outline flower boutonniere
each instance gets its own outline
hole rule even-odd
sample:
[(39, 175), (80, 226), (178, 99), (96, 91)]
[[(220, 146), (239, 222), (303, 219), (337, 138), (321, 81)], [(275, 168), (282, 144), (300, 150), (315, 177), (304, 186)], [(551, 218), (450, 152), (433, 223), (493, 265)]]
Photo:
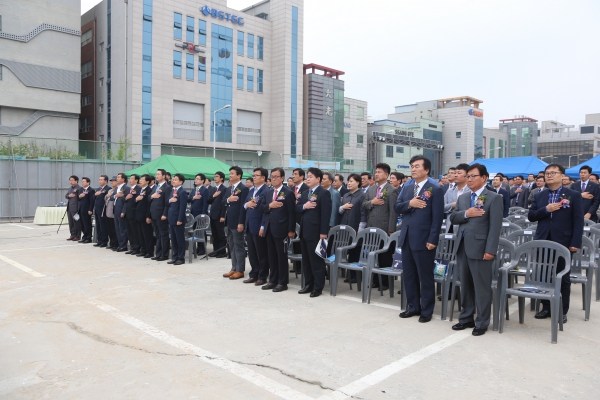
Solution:
[(378, 199), (380, 199), (385, 200), (387, 196), (387, 189), (385, 189), (379, 194)]
[(485, 195), (481, 195), (477, 197), (474, 204), (474, 207), (478, 209), (483, 209), (485, 200), (486, 200), (486, 196)]
[(316, 202), (317, 200), (317, 195), (314, 193), (313, 193), (310, 198), (309, 201), (312, 202)]
[(135, 195), (136, 193), (135, 189), (132, 189), (131, 193), (129, 194)]
[(237, 188), (234, 194), (237, 196), (240, 194), (241, 194), (242, 190), (238, 188), (238, 190)]
[(560, 204), (562, 208), (569, 208), (570, 206), (570, 202), (571, 198), (570, 196), (568, 197), (567, 198), (565, 194), (562, 194), (559, 199), (559, 204)]
[(281, 201), (285, 200), (285, 193), (282, 191), (281, 190), (278, 194), (278, 195), (276, 199), (277, 201)]
[(177, 198), (178, 194), (177, 190), (174, 190), (173, 193), (173, 197), (176, 198)]
[(260, 201), (260, 196), (253, 196), (251, 199), (252, 202), (257, 203)]
[(432, 187), (430, 187), (422, 193), (420, 197), (419, 195), (420, 200), (426, 201), (432, 197)]

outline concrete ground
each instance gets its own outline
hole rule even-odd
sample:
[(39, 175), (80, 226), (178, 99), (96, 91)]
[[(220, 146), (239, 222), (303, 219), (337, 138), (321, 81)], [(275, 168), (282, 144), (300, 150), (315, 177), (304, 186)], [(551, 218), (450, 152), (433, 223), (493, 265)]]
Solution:
[(451, 330), (451, 322), (439, 319), (440, 301), (432, 322), (425, 324), (399, 318), (399, 296), (389, 299), (374, 292), (372, 305), (361, 304), (359, 293), (340, 282), (337, 298), (327, 294), (313, 299), (296, 293), (300, 283), (292, 275), (290, 290), (279, 294), (220, 277), (231, 266), (228, 259), (199, 260), (177, 267), (85, 245), (66, 241), (67, 230), (26, 224), (0, 224), (0, 399), (60, 399), (163, 399), (167, 398), (230, 399), (305, 399), (494, 398), (597, 398), (600, 376), (595, 369), (600, 355), (600, 304), (593, 301), (590, 321), (585, 322), (581, 304), (581, 286), (574, 285), (568, 322), (555, 345), (550, 343), (549, 320), (535, 320), (527, 305), (525, 324), (519, 326), (515, 300), (511, 299), (511, 316), (502, 335), (490, 330), (483, 337), (473, 337), (468, 330), (457, 333)]

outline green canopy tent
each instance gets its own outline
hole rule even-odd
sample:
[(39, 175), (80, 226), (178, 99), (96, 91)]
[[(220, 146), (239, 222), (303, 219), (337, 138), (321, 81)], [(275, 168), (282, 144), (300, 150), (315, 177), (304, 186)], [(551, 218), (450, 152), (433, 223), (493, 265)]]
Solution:
[[(163, 155), (148, 163), (124, 173), (128, 175), (135, 174), (141, 175), (146, 174), (154, 175), (158, 169), (164, 169), (172, 174), (179, 173), (183, 174), (186, 180), (193, 180), (198, 173), (203, 173), (208, 177), (212, 178), (217, 171), (223, 171), (227, 180), (230, 166), (221, 161), (211, 157), (191, 157), (168, 155)], [(244, 171), (243, 178), (247, 178), (252, 177), (252, 174)]]

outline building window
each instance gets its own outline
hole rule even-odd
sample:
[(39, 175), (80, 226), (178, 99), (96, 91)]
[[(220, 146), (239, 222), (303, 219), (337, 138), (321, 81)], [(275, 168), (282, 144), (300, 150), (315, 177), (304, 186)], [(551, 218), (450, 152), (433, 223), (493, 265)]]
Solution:
[(88, 77), (92, 75), (92, 61), (89, 61), (81, 65), (81, 79), (87, 78)]
[(290, 149), (291, 157), (296, 157), (297, 147), (297, 111), (298, 107), (297, 103), (298, 97), (297, 91), (298, 71), (298, 23), (299, 19), (298, 14), (298, 8), (292, 5), (291, 45), (291, 94), (290, 98), (291, 102), (290, 113), (291, 113), (290, 124)]
[(357, 107), (357, 119), (361, 120), (364, 119), (364, 108), (362, 107)]
[(206, 46), (206, 39), (207, 35), (206, 26), (206, 21), (202, 20), (198, 20), (198, 44), (201, 45)]
[(455, 155), (456, 159), (460, 159), (461, 157), (461, 152), (456, 152)]
[(357, 147), (363, 147), (364, 143), (364, 135), (357, 135)]
[(198, 81), (201, 82), (206, 82), (206, 57), (204, 56), (199, 56), (198, 59)]
[(257, 36), (257, 59), (259, 60), (263, 60), (264, 39), (264, 38), (260, 36)]
[(173, 76), (176, 78), (181, 78), (182, 52), (178, 51), (174, 51), (173, 54)]
[(254, 35), (252, 34), (248, 34), (247, 37), (247, 47), (248, 45), (247, 52), (247, 56), (251, 58), (255, 57), (254, 56)]
[(587, 134), (594, 133), (595, 129), (594, 128), (596, 127), (592, 126), (582, 126), (580, 130), (580, 134)]
[(194, 54), (188, 53), (186, 55), (186, 79), (189, 80), (194, 80)]
[(92, 41), (92, 28), (81, 34), (81, 45), (82, 47), (86, 45)]
[(103, 42), (99, 44), (99, 50), (100, 52), (104, 50), (104, 42)]
[(456, 132), (456, 138), (461, 138), (461, 132)]
[(182, 38), (182, 14), (178, 13), (174, 13), (174, 39), (181, 40)]
[(400, 146), (396, 146), (396, 153), (404, 153), (404, 147)]
[(352, 159), (345, 159), (344, 161), (344, 165), (354, 165), (354, 160)]
[(350, 118), (350, 105), (346, 104), (344, 104), (344, 118)]
[(263, 70), (258, 69), (257, 72), (257, 93), (263, 93)]
[(504, 142), (503, 140), (499, 140), (499, 143), (498, 148), (499, 146), (498, 153), (498, 158), (504, 158)]
[(102, 87), (104, 86), (104, 78), (100, 78), (99, 81), (99, 86)]
[[(234, 31), (230, 28), (212, 22), (210, 30), (211, 32), (211, 53), (213, 56), (210, 61), (211, 65), (210, 83), (211, 87), (210, 92), (210, 127), (216, 121), (216, 133), (211, 129), (210, 141), (232, 143), (233, 133), (232, 120), (233, 122), (232, 109), (236, 107), (232, 101), (233, 95), (232, 91), (234, 83), (234, 67), (232, 55), (234, 51)], [(222, 109), (225, 105), (231, 105), (230, 108)], [(215, 120), (215, 111), (221, 109), (216, 115)]]
[(387, 145), (386, 148), (386, 157), (389, 158), (393, 158), (394, 154), (394, 146)]
[(83, 107), (91, 104), (92, 100), (92, 96), (91, 95), (88, 95), (81, 97), (81, 106)]
[(344, 133), (343, 136), (344, 145), (347, 146), (349, 146), (350, 142), (350, 134), (346, 133)]
[(516, 150), (517, 144), (517, 130), (516, 128), (512, 128), (511, 130), (510, 128), (510, 146), (511, 148), (510, 153), (510, 157), (516, 157), (517, 155), (517, 148)]
[(194, 21), (195, 21), (194, 17), (188, 16), (186, 18), (186, 41), (190, 43), (194, 43), (194, 30), (195, 32), (194, 25)]
[(237, 89), (244, 89), (244, 66), (240, 65), (238, 65), (237, 68)]
[(247, 68), (247, 90), (249, 91), (253, 91), (254, 89), (254, 69), (252, 68)]
[(238, 43), (237, 50), (237, 54), (240, 55), (244, 55), (244, 32), (242, 31), (238, 31), (238, 35), (237, 42)]
[(104, 105), (102, 104), (100, 104), (99, 107), (99, 112), (102, 113), (104, 109)]
[(495, 142), (495, 138), (490, 138), (489, 144), (490, 142), (489, 151), (489, 158), (495, 158), (495, 148), (496, 150)]

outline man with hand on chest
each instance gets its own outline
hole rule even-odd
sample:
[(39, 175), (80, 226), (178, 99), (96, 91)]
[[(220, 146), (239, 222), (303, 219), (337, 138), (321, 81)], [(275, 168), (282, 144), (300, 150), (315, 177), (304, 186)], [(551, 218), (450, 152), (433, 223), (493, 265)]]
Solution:
[[(206, 178), (205, 174), (199, 173), (195, 177), (194, 184), (194, 188), (188, 197), (188, 201), (191, 205), (190, 211), (192, 216), (196, 217), (203, 214), (206, 215), (208, 211), (208, 207), (209, 191), (204, 185)], [(198, 242), (197, 245), (197, 249), (196, 251), (198, 255), (204, 255), (206, 250), (205, 249), (205, 244)]]
[(222, 258), (226, 257), (226, 251), (225, 249), (227, 244), (224, 229), (224, 224), (220, 222), (221, 216), (221, 209), (226, 189), (227, 189), (223, 183), (225, 178), (224, 172), (218, 171), (214, 174), (215, 187), (215, 191), (208, 199), (208, 204), (210, 204), (210, 214), (209, 212), (211, 230), (213, 237), (213, 250), (215, 258)]
[(78, 176), (73, 175), (69, 177), (70, 187), (65, 197), (67, 200), (67, 213), (70, 233), (70, 237), (66, 240), (73, 241), (79, 241), (81, 238), (81, 221), (76, 219), (75, 215), (78, 214), (79, 204), (79, 195), (82, 189), (80, 185), (78, 184), (79, 180)]
[(265, 285), (269, 271), (268, 266), (267, 243), (261, 223), (263, 214), (260, 207), (264, 202), (268, 190), (265, 184), (268, 172), (265, 168), (256, 168), (253, 172), (254, 187), (248, 193), (244, 207), (246, 239), (248, 247), (248, 256), (251, 267), (249, 278), (243, 281), (245, 283), (253, 283), (257, 286)]
[(117, 176), (117, 187), (113, 194), (114, 200), (114, 221), (118, 244), (117, 252), (126, 252), (128, 239), (126, 222), (124, 213), (125, 207), (125, 198), (129, 193), (130, 189), (126, 186), (127, 176), (123, 173), (119, 173)]
[(584, 213), (584, 218), (597, 222), (598, 219), (596, 214), (600, 204), (600, 187), (597, 183), (591, 182), (590, 177), (592, 172), (592, 168), (586, 165), (581, 167), (579, 172), (581, 180), (574, 183), (569, 188), (581, 193)]
[(138, 236), (138, 227), (136, 221), (136, 211), (137, 205), (136, 198), (139, 194), (140, 186), (138, 185), (140, 178), (138, 174), (132, 174), (129, 178), (129, 192), (127, 196), (125, 196), (125, 202), (124, 215), (126, 223), (127, 233), (130, 245), (130, 249), (125, 254), (139, 255), (143, 256), (145, 254), (145, 250), (142, 245), (143, 239)]
[(248, 189), (241, 181), (243, 174), (243, 170), (237, 166), (232, 166), (229, 171), (230, 185), (226, 192), (222, 207), (221, 222), (223, 222), (227, 228), (227, 238), (229, 245), (232, 266), (230, 271), (223, 274), (223, 277), (232, 280), (244, 278), (246, 253), (244, 239), (244, 200), (248, 195)]
[(99, 178), (99, 186), (95, 193), (92, 201), (93, 203), (93, 211), (95, 215), (97, 234), (97, 242), (93, 247), (106, 247), (108, 244), (108, 231), (107, 218), (105, 214), (105, 208), (106, 204), (105, 199), (106, 193), (110, 190), (110, 186), (108, 184), (108, 175), (101, 175)]
[(149, 201), (151, 194), (151, 190), (149, 185), (152, 180), (151, 175), (145, 174), (140, 177), (139, 184), (139, 193), (136, 194), (135, 200), (137, 204), (135, 211), (135, 220), (138, 233), (138, 238), (140, 242), (141, 253), (137, 255), (138, 257), (151, 258), (154, 256), (154, 237), (151, 222), (146, 218), (149, 214)]
[(182, 188), (185, 178), (182, 173), (176, 173), (172, 178), (173, 189), (170, 197), (168, 201), (168, 221), (170, 229), (172, 253), (172, 259), (166, 264), (180, 265), (185, 264), (185, 234), (186, 212), (188, 196), (186, 191)]
[(156, 261), (164, 261), (168, 260), (169, 254), (169, 227), (167, 219), (169, 200), (171, 196), (172, 187), (166, 181), (166, 171), (163, 169), (157, 169), (156, 176), (157, 183), (152, 191), (151, 190), (149, 213), (147, 217), (147, 222), (150, 221), (152, 225), (156, 239), (156, 256), (151, 259)]
[(82, 177), (82, 190), (79, 196), (79, 213), (82, 225), (83, 236), (79, 243), (92, 243), (92, 222), (91, 217), (93, 213), (95, 193), (94, 189), (90, 187), (90, 179), (86, 177)]

